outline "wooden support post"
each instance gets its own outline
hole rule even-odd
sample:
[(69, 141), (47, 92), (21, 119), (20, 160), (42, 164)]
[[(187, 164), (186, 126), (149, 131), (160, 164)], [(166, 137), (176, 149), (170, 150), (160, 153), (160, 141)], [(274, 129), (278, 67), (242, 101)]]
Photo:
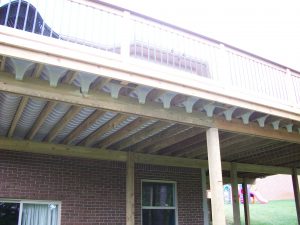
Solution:
[(211, 193), (212, 213), (213, 225), (226, 225), (225, 218), (224, 206), (223, 185), (222, 175), (221, 160), (220, 153), (219, 136), (217, 128), (209, 128), (206, 133), (207, 139), (208, 158), (209, 166), (209, 173)]
[(299, 186), (299, 182), (298, 177), (297, 170), (295, 167), (292, 172), (292, 177), (294, 193), (295, 199), (296, 209), (298, 221), (298, 225), (300, 225), (300, 201)]
[(134, 219), (135, 211), (134, 213), (135, 207), (134, 188), (134, 155), (132, 152), (128, 152), (127, 166), (126, 181), (126, 225), (134, 225), (135, 223)]
[(203, 216), (203, 224), (205, 225), (209, 225), (209, 220), (208, 209), (207, 194), (207, 190), (206, 169), (202, 168), (201, 169), (201, 173), (202, 193), (202, 200)]
[(239, 225), (241, 224), (240, 215), (240, 208), (238, 192), (238, 179), (237, 175), (236, 164), (232, 163), (231, 166), (231, 178), (232, 196), (232, 203), (233, 211), (234, 225)]
[(247, 182), (245, 178), (243, 181), (242, 187), (243, 189), (243, 193), (244, 209), (245, 221), (245, 225), (250, 225), (250, 217), (249, 202), (248, 195)]

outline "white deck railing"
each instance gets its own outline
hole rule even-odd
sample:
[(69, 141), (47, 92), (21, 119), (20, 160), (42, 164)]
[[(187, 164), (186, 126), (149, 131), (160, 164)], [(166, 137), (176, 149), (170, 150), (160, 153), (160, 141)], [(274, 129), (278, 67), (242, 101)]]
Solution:
[(123, 9), (93, 0), (31, 0), (30, 3), (21, 1), (7, 1), (6, 5), (2, 3), (1, 16), (1, 24), (7, 26), (56, 38), (119, 54), (123, 57), (132, 57), (180, 70), (215, 81), (220, 86), (259, 98), (276, 102), (286, 105), (300, 108), (300, 72), (290, 70), (286, 67), (219, 42), (185, 30)]

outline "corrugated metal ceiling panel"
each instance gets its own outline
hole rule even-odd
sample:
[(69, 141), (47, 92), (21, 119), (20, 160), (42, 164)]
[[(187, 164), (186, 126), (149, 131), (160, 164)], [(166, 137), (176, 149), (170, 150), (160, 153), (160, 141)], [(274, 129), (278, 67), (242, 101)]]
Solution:
[(46, 119), (34, 138), (34, 140), (38, 141), (42, 141), (51, 130), (64, 115), (69, 110), (70, 106), (69, 104), (61, 103), (57, 103), (55, 106), (55, 108), (53, 110)]
[(82, 140), (88, 136), (104, 124), (108, 121), (112, 119), (113, 117), (117, 115), (117, 113), (113, 112), (107, 112), (102, 116), (93, 124), (87, 129), (80, 134), (71, 144), (73, 144), (73, 145), (78, 143)]
[(80, 124), (89, 116), (95, 111), (95, 109), (89, 108), (82, 108), (80, 112), (68, 123), (65, 127), (56, 137), (53, 142), (55, 143), (59, 143), (65, 139), (69, 133), (73, 130)]
[(20, 138), (24, 138), (26, 135), (28, 133), (38, 117), (40, 113), (43, 109), (45, 105), (47, 102), (46, 100), (36, 99), (32, 99), (30, 98), (26, 106), (18, 123), (15, 131), (14, 136)]
[(20, 96), (12, 95), (13, 94), (0, 93), (0, 135), (3, 136), (7, 135), (15, 114), (19, 105), (21, 98)]

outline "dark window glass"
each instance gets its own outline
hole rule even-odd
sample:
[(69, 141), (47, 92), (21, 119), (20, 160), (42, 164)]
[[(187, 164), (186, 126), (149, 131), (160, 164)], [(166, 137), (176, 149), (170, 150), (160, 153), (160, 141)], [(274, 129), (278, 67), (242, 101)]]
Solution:
[(174, 205), (174, 184), (170, 183), (161, 183), (143, 182), (142, 187), (143, 192), (142, 195), (142, 205), (145, 206), (154, 206), (169, 207), (173, 207)]
[(18, 203), (8, 203), (0, 202), (0, 225), (18, 225), (18, 221), (20, 204)]
[(175, 209), (143, 209), (143, 225), (175, 225)]

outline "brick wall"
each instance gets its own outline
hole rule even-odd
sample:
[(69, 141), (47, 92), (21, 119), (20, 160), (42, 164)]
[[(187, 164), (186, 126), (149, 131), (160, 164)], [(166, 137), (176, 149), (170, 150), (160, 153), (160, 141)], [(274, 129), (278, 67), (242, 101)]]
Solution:
[[(40, 200), (54, 200), (62, 202), (62, 206), (61, 225), (98, 225), (102, 224), (111, 225), (124, 225), (126, 220), (126, 195), (125, 191), (126, 183), (126, 163), (82, 159), (34, 154), (5, 151), (0, 150), (0, 198), (14, 198)], [(135, 187), (136, 195), (136, 224), (141, 224), (141, 179), (159, 179), (177, 181), (178, 211), (179, 224), (186, 225), (202, 224), (201, 197), (201, 185), (200, 170), (142, 165), (136, 165), (136, 183)]]
[(61, 219), (62, 225), (94, 225), (98, 224), (117, 225), (124, 225), (126, 212), (125, 184), (126, 180), (125, 175), (125, 164), (114, 162), (90, 160), (31, 154), (12, 152), (0, 151), (0, 197), (42, 200), (57, 200), (62, 201), (62, 212)]

